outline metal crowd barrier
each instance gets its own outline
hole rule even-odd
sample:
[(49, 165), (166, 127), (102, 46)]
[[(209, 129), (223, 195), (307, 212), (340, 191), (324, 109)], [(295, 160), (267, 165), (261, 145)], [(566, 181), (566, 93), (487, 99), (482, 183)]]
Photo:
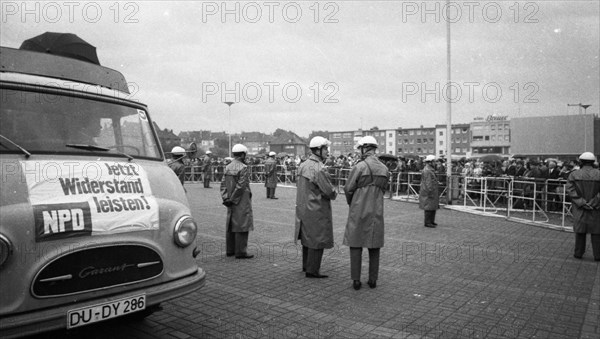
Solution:
[(548, 180), (528, 178), (496, 177), (466, 177), (462, 189), (462, 205), (454, 206), (452, 208), (488, 215), (502, 216), (508, 219), (566, 231), (572, 231), (572, 224), (571, 203), (565, 190), (566, 180)]

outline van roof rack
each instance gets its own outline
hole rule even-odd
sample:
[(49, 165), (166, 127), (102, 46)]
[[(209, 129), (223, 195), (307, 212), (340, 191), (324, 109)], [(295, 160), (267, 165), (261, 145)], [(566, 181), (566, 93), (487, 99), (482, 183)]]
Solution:
[(116, 70), (71, 58), (44, 53), (5, 47), (0, 47), (0, 72), (9, 72), (27, 74), (61, 79), (100, 86), (130, 94), (127, 83), (123, 75)]

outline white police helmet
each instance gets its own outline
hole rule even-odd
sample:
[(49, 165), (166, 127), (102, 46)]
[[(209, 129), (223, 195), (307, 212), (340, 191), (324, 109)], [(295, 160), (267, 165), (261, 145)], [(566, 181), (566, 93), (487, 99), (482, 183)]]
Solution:
[(584, 152), (579, 156), (579, 160), (586, 161), (596, 161), (596, 158), (592, 152)]
[(275, 152), (271, 151), (271, 153), (270, 151), (268, 155), (270, 156), (274, 156), (277, 154)]
[(232, 153), (246, 153), (246, 155), (248, 151), (247, 147), (241, 144), (237, 144), (232, 147)]
[(209, 150), (208, 150), (204, 153), (207, 155), (211, 154), (213, 153)]
[(427, 155), (425, 159), (423, 160), (426, 162), (436, 161), (435, 160), (435, 155)]
[(172, 148), (171, 153), (175, 155), (184, 156), (185, 156), (186, 152), (186, 150), (184, 148), (179, 146), (176, 146)]
[(324, 146), (328, 147), (331, 143), (330, 141), (323, 137), (319, 136), (316, 136), (312, 138), (309, 145), (309, 148), (320, 148)]
[(373, 136), (363, 136), (358, 142), (358, 143), (357, 147), (359, 148), (367, 146), (371, 146), (377, 148), (378, 146), (378, 144), (376, 140)]

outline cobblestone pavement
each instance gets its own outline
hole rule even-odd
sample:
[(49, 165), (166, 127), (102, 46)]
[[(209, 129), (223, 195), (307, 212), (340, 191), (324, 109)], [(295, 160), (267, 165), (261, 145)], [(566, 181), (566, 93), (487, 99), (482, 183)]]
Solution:
[(225, 209), (220, 203), (219, 192), (214, 182), (211, 190), (195, 184), (186, 184), (194, 215), (202, 230), (196, 242), (203, 248), (197, 263), (207, 271), (207, 286), (192, 294), (163, 304), (163, 310), (137, 323), (127, 319), (106, 322), (72, 332), (54, 332), (51, 336), (98, 338), (450, 338), (600, 338), (600, 264), (593, 261), (590, 245), (582, 261), (572, 258), (574, 234), (445, 209), (440, 210), (437, 217), (438, 227), (433, 229), (423, 227), (423, 213), (416, 204), (385, 200), (385, 246), (382, 250), (380, 272), (377, 288), (371, 289), (365, 284), (369, 257), (363, 252), (363, 288), (357, 292), (352, 288), (349, 274), (349, 249), (341, 245), (348, 209), (343, 195), (333, 203), (335, 248), (325, 252), (321, 273), (330, 275), (329, 279), (307, 279), (301, 271), (301, 251), (292, 241), (294, 218), (295, 188), (277, 188), (278, 200), (266, 200), (263, 185), (252, 185), (255, 229), (250, 235), (250, 253), (257, 257), (248, 261), (225, 257), (224, 244)]

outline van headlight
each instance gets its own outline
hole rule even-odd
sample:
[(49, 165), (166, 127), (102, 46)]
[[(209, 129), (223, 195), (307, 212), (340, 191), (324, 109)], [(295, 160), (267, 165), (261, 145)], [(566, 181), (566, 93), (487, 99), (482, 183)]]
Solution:
[(181, 247), (187, 247), (195, 241), (197, 234), (197, 226), (193, 219), (189, 216), (184, 216), (178, 220), (175, 226), (174, 231), (174, 240), (177, 245)]
[(5, 263), (13, 251), (12, 244), (4, 235), (0, 234), (0, 267)]

